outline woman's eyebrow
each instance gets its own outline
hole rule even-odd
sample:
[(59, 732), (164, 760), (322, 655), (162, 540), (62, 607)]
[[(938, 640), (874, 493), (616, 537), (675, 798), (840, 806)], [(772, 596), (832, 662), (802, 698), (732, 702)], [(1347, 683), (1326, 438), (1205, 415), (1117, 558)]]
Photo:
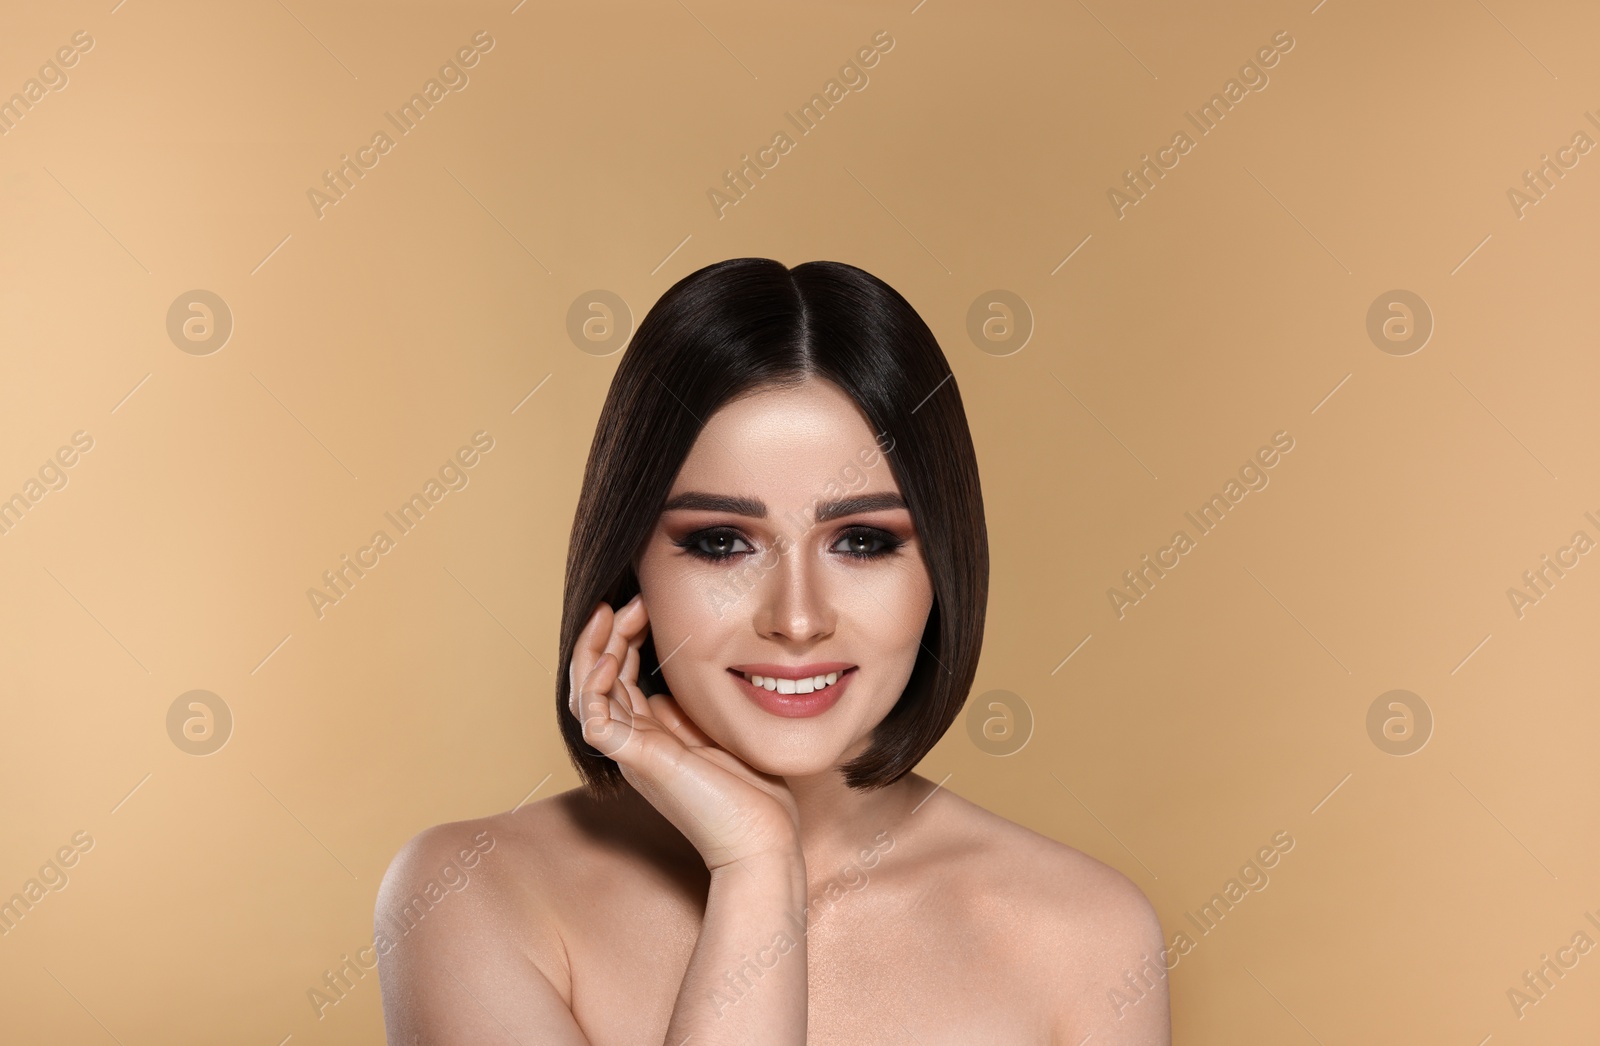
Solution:
[[(767, 506), (760, 499), (695, 491), (687, 491), (670, 498), (661, 511), (684, 510), (698, 510), (720, 512), (764, 519), (768, 514)], [(903, 498), (898, 492), (888, 491), (859, 495), (815, 504), (814, 522), (819, 524), (835, 518), (866, 512), (908, 508)]]
[(683, 509), (722, 512), (757, 518), (766, 518), (767, 506), (759, 499), (694, 491), (686, 491), (669, 499), (663, 506), (662, 512)]
[(835, 518), (866, 512), (895, 509), (908, 509), (905, 501), (898, 492), (886, 491), (817, 503), (815, 507), (815, 522), (819, 524)]

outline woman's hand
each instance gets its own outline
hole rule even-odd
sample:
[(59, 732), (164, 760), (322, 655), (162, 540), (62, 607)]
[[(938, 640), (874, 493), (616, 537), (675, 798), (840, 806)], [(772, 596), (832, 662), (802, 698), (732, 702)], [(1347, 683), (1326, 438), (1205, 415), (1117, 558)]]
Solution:
[(625, 779), (688, 839), (713, 873), (732, 866), (777, 861), (791, 866), (801, 860), (796, 802), (783, 778), (761, 773), (717, 745), (694, 724), (670, 695), (645, 696), (637, 683), (641, 648), (650, 624), (641, 593), (615, 613), (607, 603), (600, 602), (577, 640), (570, 667), (571, 711), (582, 721), (584, 740), (618, 764)]

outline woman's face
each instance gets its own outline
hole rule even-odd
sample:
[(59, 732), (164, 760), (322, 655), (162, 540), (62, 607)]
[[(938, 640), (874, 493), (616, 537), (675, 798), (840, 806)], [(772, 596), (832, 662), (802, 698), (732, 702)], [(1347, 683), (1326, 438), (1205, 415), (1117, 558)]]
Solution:
[[(798, 387), (757, 391), (726, 405), (708, 419), (677, 476), (656, 526), (635, 564), (666, 686), (683, 709), (713, 740), (760, 771), (789, 778), (825, 772), (866, 751), (872, 730), (894, 706), (912, 672), (934, 596), (920, 541), (875, 434), (851, 399), (832, 383), (812, 378)], [(815, 675), (835, 681), (815, 690)]]

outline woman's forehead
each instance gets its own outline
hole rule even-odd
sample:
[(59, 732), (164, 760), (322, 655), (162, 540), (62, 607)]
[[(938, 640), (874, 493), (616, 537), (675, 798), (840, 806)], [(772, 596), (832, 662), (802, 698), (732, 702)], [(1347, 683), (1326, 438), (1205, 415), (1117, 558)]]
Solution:
[(793, 495), (780, 500), (808, 500), (829, 484), (850, 483), (855, 489), (898, 490), (882, 459), (872, 428), (850, 397), (830, 383), (814, 380), (795, 387), (761, 390), (726, 404), (708, 419), (680, 470), (673, 493), (689, 490), (742, 491), (770, 500), (769, 495)]

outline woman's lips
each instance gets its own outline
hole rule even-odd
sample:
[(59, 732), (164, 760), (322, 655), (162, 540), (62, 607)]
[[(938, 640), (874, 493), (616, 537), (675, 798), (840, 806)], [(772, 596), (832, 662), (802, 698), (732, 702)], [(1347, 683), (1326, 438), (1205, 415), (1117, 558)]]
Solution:
[[(770, 714), (791, 718), (809, 717), (821, 714), (838, 702), (856, 669), (843, 663), (819, 663), (805, 666), (749, 665), (737, 666), (728, 670), (748, 698)], [(822, 688), (816, 688), (815, 681), (820, 676), (824, 681)], [(761, 680), (764, 685), (757, 685), (752, 676)], [(804, 688), (811, 688), (809, 693), (798, 692)]]

